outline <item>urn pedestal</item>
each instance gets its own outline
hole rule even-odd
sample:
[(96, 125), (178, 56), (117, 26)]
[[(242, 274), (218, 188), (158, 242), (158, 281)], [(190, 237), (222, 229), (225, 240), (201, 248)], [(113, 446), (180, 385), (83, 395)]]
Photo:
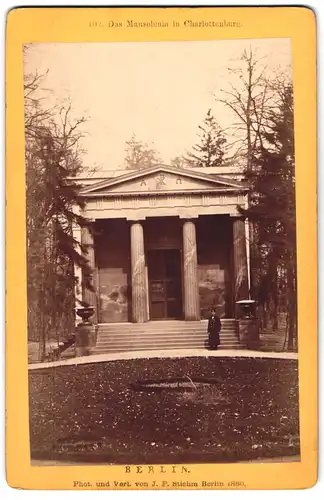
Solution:
[(75, 357), (86, 356), (92, 354), (94, 349), (96, 345), (97, 327), (92, 324), (82, 323), (77, 326), (75, 334)]
[(260, 344), (259, 331), (260, 333), (260, 324), (258, 318), (241, 318), (239, 321), (239, 340), (242, 345), (243, 346), (249, 349), (257, 349)]
[(255, 300), (248, 299), (237, 301), (237, 304), (240, 308), (242, 312), (242, 316), (240, 317), (238, 322), (239, 326), (239, 340), (241, 345), (249, 349), (258, 349), (260, 342), (259, 336), (260, 330), (260, 323), (255, 314), (256, 302)]

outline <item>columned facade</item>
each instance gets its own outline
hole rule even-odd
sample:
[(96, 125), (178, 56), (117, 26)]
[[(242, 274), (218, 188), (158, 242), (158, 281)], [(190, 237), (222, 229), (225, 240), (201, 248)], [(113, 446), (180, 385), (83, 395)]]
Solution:
[[(155, 166), (95, 183), (85, 184), (79, 193), (85, 200), (84, 216), (93, 221), (93, 227), (81, 229), (81, 242), (84, 247), (91, 271), (91, 277), (83, 275), (82, 300), (97, 308), (94, 321), (100, 323), (143, 323), (148, 321), (177, 319), (188, 321), (196, 321), (208, 317), (213, 306), (222, 318), (233, 318), (235, 314), (235, 301), (249, 298), (248, 273), (245, 226), (237, 206), (245, 206), (247, 198), (247, 188), (237, 181), (188, 170), (162, 166)], [(88, 279), (93, 288), (84, 286)]]
[(143, 226), (140, 221), (131, 221), (130, 226), (130, 240), (131, 262), (131, 273), (132, 295), (132, 321), (136, 323), (142, 323), (147, 321), (147, 299), (146, 276), (145, 262), (144, 241)]
[(198, 291), (197, 268), (197, 251), (196, 232), (195, 221), (193, 220), (185, 220), (183, 223), (183, 274), (184, 296), (184, 320), (200, 320), (199, 296)]

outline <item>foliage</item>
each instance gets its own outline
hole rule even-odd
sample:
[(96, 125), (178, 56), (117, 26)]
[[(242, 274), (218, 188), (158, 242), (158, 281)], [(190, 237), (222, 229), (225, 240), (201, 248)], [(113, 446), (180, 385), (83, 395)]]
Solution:
[(226, 151), (226, 139), (222, 130), (218, 124), (210, 109), (209, 109), (202, 125), (199, 126), (200, 133), (198, 135), (201, 139), (200, 143), (193, 146), (193, 152), (188, 152), (185, 160), (189, 167), (216, 167), (221, 165)]
[(47, 340), (54, 339), (60, 340), (70, 334), (74, 321), (74, 264), (78, 265), (89, 275), (87, 259), (82, 255), (87, 249), (81, 246), (73, 236), (73, 225), (87, 226), (87, 220), (75, 212), (75, 206), (82, 208), (82, 202), (79, 198), (76, 184), (72, 180), (82, 169), (80, 142), (82, 135), (79, 131), (80, 125), (84, 122), (83, 118), (75, 120), (71, 119), (72, 109), (71, 105), (49, 108), (44, 105), (41, 88), (45, 75), (26, 75), (24, 88), (25, 92), (25, 124), (26, 204), (27, 248), (28, 323), (28, 335), (30, 340), (39, 340), (41, 357), (45, 356), (45, 344)]
[(230, 145), (235, 160), (243, 165), (245, 178), (251, 187), (248, 203), (250, 208), (246, 211), (242, 211), (250, 220), (249, 228), (251, 272), (250, 278), (252, 298), (258, 301), (263, 327), (267, 328), (270, 321), (274, 330), (278, 328), (278, 317), (280, 312), (286, 312), (287, 319), (288, 348), (291, 349), (296, 341), (297, 299), (297, 284), (296, 255), (294, 145), (293, 136), (293, 93), (292, 82), (283, 74), (268, 76), (267, 68), (251, 49), (244, 51), (229, 69), (230, 90), (221, 90), (221, 96), (215, 96), (216, 100), (228, 108), (233, 114), (233, 123), (231, 127), (234, 139)]
[(296, 330), (296, 301), (297, 283), (296, 260), (296, 222), (295, 189), (294, 137), (293, 122), (293, 92), (292, 83), (279, 80), (272, 83), (273, 90), (277, 95), (277, 105), (272, 107), (267, 114), (267, 124), (259, 139), (260, 143), (252, 159), (251, 169), (246, 171), (246, 178), (251, 187), (250, 206), (248, 210), (244, 212), (255, 227), (253, 244), (257, 247), (258, 252), (252, 252), (253, 266), (255, 272), (252, 293), (266, 309), (272, 308), (273, 319), (273, 327), (277, 329), (277, 322), (278, 312), (283, 309), (287, 311), (288, 327), (288, 347), (292, 349)]
[(260, 135), (264, 129), (266, 108), (270, 105), (273, 93), (269, 91), (268, 81), (265, 79), (266, 67), (258, 57), (256, 53), (250, 47), (250, 50), (244, 50), (239, 58), (232, 63), (232, 67), (228, 69), (229, 73), (230, 86), (230, 90), (220, 89), (220, 95), (215, 96), (216, 100), (224, 105), (233, 114), (233, 121), (228, 131), (228, 135), (232, 134), (233, 139), (229, 142), (229, 146), (232, 150), (233, 159), (237, 161), (245, 159), (245, 165), (247, 169), (251, 168), (252, 157), (259, 144)]
[(182, 156), (176, 156), (170, 160), (172, 161), (170, 162), (171, 166), (178, 168), (184, 168), (188, 165), (186, 165), (186, 161), (184, 157)]
[(161, 160), (157, 151), (153, 148), (151, 148), (145, 143), (136, 139), (136, 135), (134, 133), (130, 140), (126, 141), (126, 149), (125, 164), (127, 169), (139, 169), (149, 167), (160, 163)]

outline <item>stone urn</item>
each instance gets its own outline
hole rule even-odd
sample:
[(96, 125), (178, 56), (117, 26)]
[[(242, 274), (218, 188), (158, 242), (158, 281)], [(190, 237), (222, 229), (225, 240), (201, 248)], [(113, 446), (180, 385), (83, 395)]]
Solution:
[(87, 356), (93, 353), (93, 351), (96, 345), (97, 330), (97, 326), (90, 321), (91, 315), (92, 317), (96, 309), (92, 306), (85, 306), (76, 309), (77, 314), (83, 321), (76, 327), (75, 336), (75, 353), (76, 357), (83, 356)]
[(76, 311), (77, 315), (81, 318), (84, 324), (91, 324), (90, 318), (93, 316), (95, 309), (93, 306), (85, 306), (83, 307), (77, 308)]
[(249, 349), (258, 349), (260, 342), (259, 338), (260, 328), (260, 324), (258, 319), (255, 314), (256, 300), (247, 299), (245, 300), (241, 300), (236, 302), (243, 312), (243, 316), (239, 320), (239, 338), (241, 345)]
[(239, 306), (243, 313), (243, 318), (248, 319), (246, 318), (251, 318), (255, 317), (255, 311), (256, 301), (251, 299), (247, 299), (243, 300), (240, 300), (235, 303)]

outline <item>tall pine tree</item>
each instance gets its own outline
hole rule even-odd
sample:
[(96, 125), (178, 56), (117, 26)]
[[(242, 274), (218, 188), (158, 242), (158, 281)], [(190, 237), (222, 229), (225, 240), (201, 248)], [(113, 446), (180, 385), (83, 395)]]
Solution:
[(250, 206), (244, 213), (255, 225), (257, 237), (253, 243), (258, 245), (257, 263), (253, 263), (253, 268), (258, 270), (258, 277), (254, 276), (254, 289), (252, 293), (262, 306), (272, 313), (273, 327), (277, 328), (278, 313), (282, 308), (286, 311), (289, 349), (293, 347), (296, 331), (297, 311), (296, 228), (295, 193), (294, 133), (293, 126), (293, 88), (290, 82), (276, 82), (273, 86), (273, 91), (277, 93), (277, 106), (269, 111), (267, 118), (267, 126), (260, 138), (260, 145), (252, 160), (252, 168), (246, 171), (246, 178), (251, 187)]
[(86, 280), (85, 286), (91, 287), (90, 271), (86, 255), (87, 248), (83, 247), (74, 239), (72, 228), (74, 224), (85, 226), (89, 223), (85, 218), (75, 213), (75, 206), (82, 208), (82, 202), (79, 198), (77, 185), (69, 178), (75, 176), (83, 169), (81, 159), (80, 140), (82, 136), (79, 129), (84, 120), (74, 120), (70, 118), (72, 106), (47, 109), (42, 105), (41, 93), (42, 75), (26, 76), (25, 83), (26, 191), (27, 260), (28, 335), (29, 340), (39, 341), (40, 359), (44, 359), (46, 352), (46, 344), (50, 341), (59, 341), (67, 337), (74, 327), (74, 288), (76, 281), (74, 274), (74, 264), (78, 265), (83, 269)]
[(130, 139), (131, 140), (126, 141), (126, 150), (125, 163), (126, 169), (134, 170), (149, 167), (157, 164), (161, 162), (158, 152), (154, 148), (150, 148), (147, 144), (137, 139), (134, 133)]
[(200, 138), (200, 143), (193, 146), (193, 151), (187, 153), (185, 160), (189, 167), (215, 167), (219, 166), (223, 163), (223, 159), (226, 152), (226, 139), (223, 132), (212, 113), (211, 109), (209, 109), (202, 125), (199, 125), (199, 131), (198, 135)]

